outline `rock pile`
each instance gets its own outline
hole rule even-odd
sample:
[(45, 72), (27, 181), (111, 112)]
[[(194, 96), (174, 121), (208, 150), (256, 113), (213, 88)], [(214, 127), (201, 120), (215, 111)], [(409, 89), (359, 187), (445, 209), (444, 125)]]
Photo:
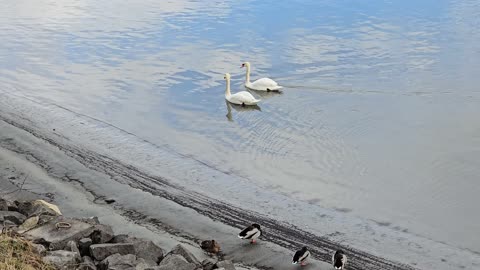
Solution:
[(227, 260), (223, 261), (217, 261), (212, 258), (200, 262), (190, 251), (180, 244), (166, 254), (162, 249), (150, 240), (138, 238), (127, 235), (115, 235), (109, 225), (100, 224), (97, 217), (87, 218), (68, 218), (63, 216), (58, 207), (43, 200), (38, 200), (30, 202), (8, 201), (0, 199), (0, 227), (3, 233), (14, 232), (33, 242), (36, 252), (42, 256), (44, 261), (50, 263), (60, 270), (205, 270), (220, 269), (235, 270), (233, 263)]

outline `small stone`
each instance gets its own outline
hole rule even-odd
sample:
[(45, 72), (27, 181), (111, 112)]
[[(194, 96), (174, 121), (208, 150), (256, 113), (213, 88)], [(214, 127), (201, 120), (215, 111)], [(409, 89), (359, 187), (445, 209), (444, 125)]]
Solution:
[(100, 222), (98, 218), (99, 217), (93, 216), (91, 217), (85, 218), (81, 218), (80, 220), (91, 225), (95, 225), (100, 224)]
[(13, 222), (9, 220), (4, 220), (1, 225), (3, 226), (4, 224), (5, 228), (7, 228), (17, 227), (17, 225)]
[(39, 218), (38, 216), (34, 216), (25, 220), (22, 225), (19, 226), (19, 233), (23, 233), (29, 230), (34, 228), (38, 224), (39, 220)]
[(6, 200), (2, 199), (0, 199), (0, 211), (6, 211), (10, 210), (8, 208), (8, 204)]
[(90, 237), (92, 240), (93, 244), (102, 244), (111, 241), (114, 236), (113, 230), (110, 226), (101, 224), (97, 224), (96, 226), (95, 224), (94, 230)]
[(90, 254), (90, 247), (93, 243), (91, 239), (89, 238), (83, 238), (79, 240), (78, 243), (80, 253), (82, 256), (86, 256)]
[(83, 262), (79, 264), (78, 268), (75, 270), (95, 270), (98, 268), (95, 265), (94, 260), (87, 256), (85, 256), (81, 258)]
[(144, 270), (154, 267), (158, 266), (154, 263), (152, 265), (151, 261), (149, 262), (142, 258), (138, 258), (137, 256), (136, 266), (136, 270)]
[(147, 240), (142, 240), (144, 241), (140, 241), (133, 243), (134, 245), (135, 254), (138, 258), (142, 258), (146, 260), (149, 264), (153, 264), (155, 265), (159, 263), (163, 258), (163, 250), (152, 242), (153, 241)]
[(11, 211), (0, 211), (0, 222), (9, 221), (13, 222), (14, 224), (19, 225), (23, 223), (26, 219), (26, 217), (20, 213), (19, 212)]
[(199, 260), (187, 249), (183, 246), (183, 245), (179, 244), (173, 248), (169, 253), (170, 254), (175, 254), (179, 255), (183, 257), (188, 261), (186, 262), (197, 264), (195, 265), (199, 265), (201, 264)]
[(175, 254), (169, 254), (160, 262), (159, 266), (154, 269), (161, 270), (173, 270), (171, 269), (180, 270), (194, 270), (198, 267), (193, 263), (189, 263), (186, 259), (179, 255)]
[(42, 256), (45, 256), (46, 254), (46, 250), (45, 246), (44, 246), (40, 244), (32, 244), (33, 250), (36, 253)]
[(68, 251), (71, 251), (77, 253), (79, 257), (81, 256), (80, 253), (79, 248), (78, 250), (77, 243), (74, 241), (69, 241), (67, 244), (65, 249)]
[(53, 214), (54, 215), (62, 215), (62, 214), (59, 208), (55, 205), (47, 202), (43, 200), (37, 200), (33, 202), (33, 204), (35, 207), (39, 207), (35, 210), (40, 211), (37, 209), (41, 209), (41, 211), (45, 211)]
[(206, 259), (201, 263), (203, 270), (211, 270), (215, 268), (215, 263), (216, 265), (217, 261), (211, 258), (208, 258)]
[(112, 242), (119, 243), (131, 243), (134, 245), (135, 253), (134, 253), (138, 258), (142, 258), (146, 260), (150, 264), (158, 264), (163, 258), (163, 250), (150, 240), (127, 236), (129, 235), (116, 235), (112, 240)]
[(104, 270), (132, 270), (136, 268), (137, 263), (136, 256), (132, 254), (122, 255), (117, 253), (109, 256), (100, 262), (99, 267), (99, 269)]
[(53, 204), (47, 202), (43, 200), (35, 200), (37, 201), (29, 202), (18, 202), (18, 208), (20, 212), (28, 217), (44, 215), (53, 216), (58, 216), (62, 215), (62, 214), (57, 206)]
[(18, 212), (19, 212), (27, 216), (30, 214), (32, 206), (32, 202), (28, 201), (15, 201), (16, 207), (17, 205)]
[(216, 263), (216, 267), (219, 268), (224, 268), (226, 270), (236, 270), (233, 263), (231, 262), (233, 261), (227, 260), (223, 260), (225, 261), (220, 261)]
[(114, 236), (110, 242), (113, 243), (127, 243), (131, 242), (131, 237), (125, 234), (122, 234)]
[(112, 198), (108, 198), (104, 200), (107, 204), (111, 204), (115, 202), (116, 202), (116, 200)]
[(88, 256), (83, 256), (82, 259), (83, 262), (86, 263), (93, 263), (94, 265), (94, 262), (92, 258)]
[(7, 200), (6, 203), (7, 203), (8, 209), (6, 210), (11, 211), (20, 212), (18, 208), (17, 202), (15, 200), (14, 202), (10, 201)]
[(47, 252), (46, 256), (42, 258), (44, 262), (52, 264), (58, 269), (65, 270), (74, 270), (80, 260), (80, 257), (74, 252), (62, 250), (56, 250), (58, 251), (53, 251)]
[(95, 260), (100, 261), (101, 261), (110, 256), (117, 253), (121, 255), (134, 254), (135, 250), (133, 244), (129, 243), (119, 243), (115, 244), (95, 244), (90, 246), (90, 253)]

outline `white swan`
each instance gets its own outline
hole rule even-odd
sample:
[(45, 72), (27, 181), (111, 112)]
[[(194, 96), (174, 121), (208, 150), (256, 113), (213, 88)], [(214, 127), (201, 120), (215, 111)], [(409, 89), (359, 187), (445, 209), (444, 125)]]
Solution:
[(253, 82), (250, 82), (250, 63), (248, 62), (244, 62), (241, 67), (246, 67), (246, 76), (245, 87), (246, 87), (253, 90), (264, 91), (278, 91), (284, 87), (278, 85), (278, 83), (273, 80), (269, 78), (262, 78), (257, 80)]
[(245, 106), (246, 105), (256, 105), (259, 101), (260, 103), (260, 99), (255, 99), (255, 97), (250, 93), (246, 91), (242, 91), (234, 94), (231, 94), (230, 89), (230, 77), (231, 77), (229, 73), (226, 73), (224, 78), (226, 81), (226, 87), (225, 96), (226, 100), (234, 104)]

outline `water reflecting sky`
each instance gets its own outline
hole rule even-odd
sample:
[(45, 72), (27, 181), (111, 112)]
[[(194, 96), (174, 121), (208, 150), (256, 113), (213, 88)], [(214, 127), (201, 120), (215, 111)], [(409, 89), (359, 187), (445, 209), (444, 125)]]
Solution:
[[(254, 184), (283, 192), (300, 200), (310, 200), (325, 208), (342, 209), (342, 213), (393, 224), (416, 234), (456, 247), (480, 252), (479, 227), (478, 204), (480, 161), (480, 90), (480, 2), (474, 0), (460, 1), (192, 1), (116, 1), (68, 0), (64, 1), (0, 0), (0, 91), (19, 94), (47, 101), (104, 120), (157, 144), (164, 144), (215, 167), (243, 176)], [(241, 63), (248, 60), (252, 63), (252, 77), (270, 76), (286, 87), (282, 95), (253, 93), (263, 99), (259, 110), (230, 109), (224, 101), (223, 73), (231, 72), (234, 91), (241, 90), (245, 71), (239, 68)]]

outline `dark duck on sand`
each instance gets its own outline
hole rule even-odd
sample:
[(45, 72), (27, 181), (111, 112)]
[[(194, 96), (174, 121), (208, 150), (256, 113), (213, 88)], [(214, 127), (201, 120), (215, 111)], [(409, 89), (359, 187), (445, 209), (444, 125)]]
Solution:
[(306, 265), (306, 261), (307, 259), (310, 255), (310, 253), (307, 247), (303, 247), (302, 249), (297, 251), (293, 257), (292, 264), (299, 264), (302, 266)]
[(338, 250), (333, 254), (332, 258), (332, 262), (334, 269), (344, 269), (347, 259), (347, 258), (343, 251), (342, 250)]
[(262, 231), (259, 224), (252, 224), (240, 232), (238, 236), (240, 239), (244, 239), (251, 240), (251, 243), (256, 243), (256, 239), (262, 235)]

